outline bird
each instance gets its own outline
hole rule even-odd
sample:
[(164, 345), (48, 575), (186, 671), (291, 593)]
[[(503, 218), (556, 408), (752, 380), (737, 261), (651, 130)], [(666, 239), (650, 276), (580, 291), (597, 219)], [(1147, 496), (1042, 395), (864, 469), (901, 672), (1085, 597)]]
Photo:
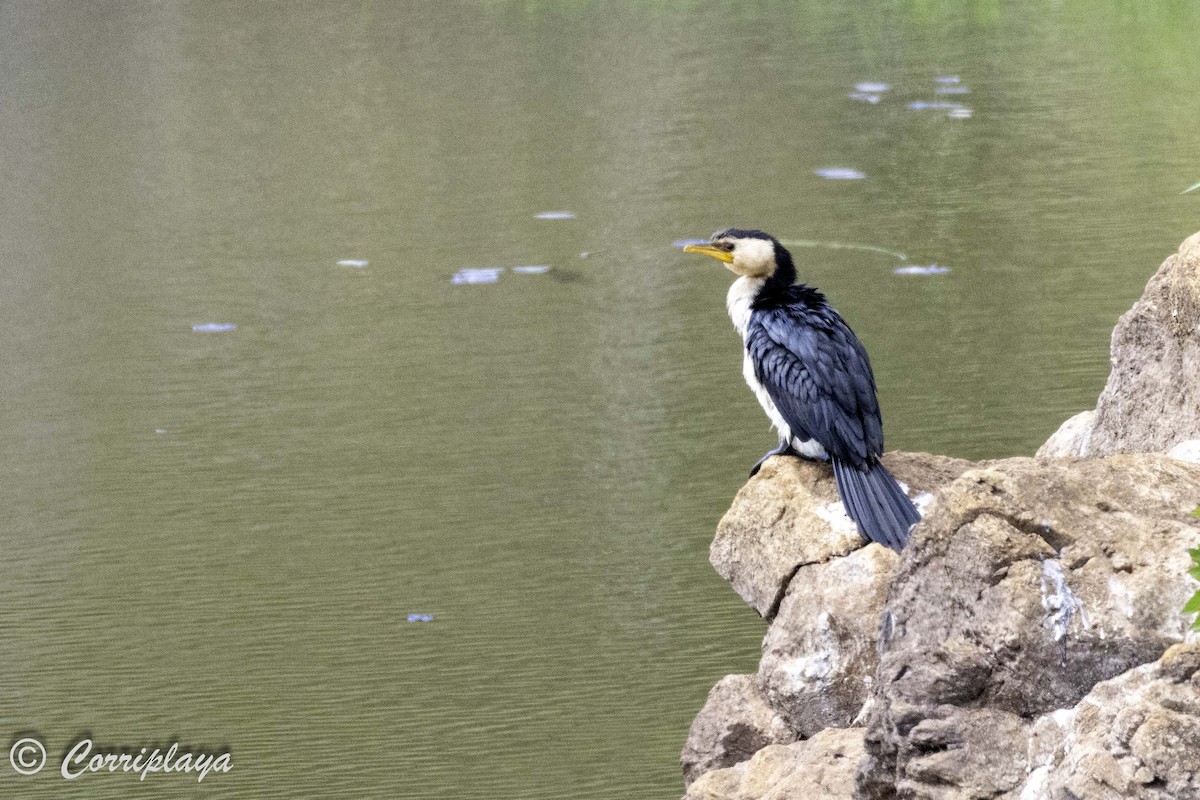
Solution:
[(900, 552), (920, 514), (897, 481), (880, 461), (884, 444), (882, 420), (872, 368), (865, 349), (846, 322), (818, 290), (798, 282), (793, 257), (778, 239), (760, 230), (730, 228), (715, 233), (708, 242), (687, 244), (683, 251), (714, 257), (738, 276), (727, 293), (727, 311), (744, 344), (743, 375), (779, 435), (779, 446), (765, 454), (751, 469), (752, 478), (770, 456), (789, 455), (831, 462), (841, 503), (863, 537)]

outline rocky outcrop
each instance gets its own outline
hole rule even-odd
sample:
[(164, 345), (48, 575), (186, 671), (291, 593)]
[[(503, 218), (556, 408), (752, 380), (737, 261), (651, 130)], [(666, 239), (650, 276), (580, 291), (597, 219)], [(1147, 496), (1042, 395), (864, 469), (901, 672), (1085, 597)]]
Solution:
[(1200, 438), (1200, 347), (1200, 232), (1184, 240), (1177, 253), (1167, 258), (1149, 282), (1142, 297), (1120, 319), (1111, 338), (1111, 373), (1093, 414), (1072, 416), (1037, 453), (1041, 457), (1073, 455), (1104, 456), (1117, 453), (1166, 452), (1180, 442)]
[(1031, 725), (1027, 780), (1020, 800), (1070, 800), (1074, 798), (1095, 798), (1099, 800), (1182, 800), (1200, 797), (1200, 677), (1200, 644), (1174, 645), (1157, 661), (1096, 685), (1075, 707), (1042, 716)]
[[(823, 564), (866, 545), (841, 504), (830, 467), (822, 463), (787, 457), (774, 457), (766, 461), (759, 473), (738, 492), (729, 511), (722, 517), (710, 549), (710, 561), (719, 574), (731, 583), (735, 591), (764, 618), (773, 619), (796, 572), (807, 566)], [(920, 507), (932, 499), (931, 491), (971, 466), (968, 461), (924, 454), (889, 453), (882, 458), (886, 466), (905, 485)], [(833, 598), (828, 598), (828, 605), (837, 605)]]
[(1200, 495), (1200, 468), (1164, 456), (1146, 455), (1094, 460), (1047, 461), (1012, 459), (967, 472), (941, 493), (901, 561), (883, 616), (882, 654), (859, 786), (862, 796), (964, 798), (1000, 796), (1023, 788), (1032, 719), (1075, 705), (1098, 683), (1159, 658), (1168, 647), (1185, 639), (1189, 622), (1180, 611), (1197, 586), (1187, 575), (1189, 548), (1200, 546), (1200, 522), (1189, 516)]
[(843, 727), (852, 724), (872, 694), (878, 662), (878, 632), (880, 615), (898, 559), (897, 553), (878, 544), (870, 544), (840, 558), (802, 568), (792, 581), (778, 613), (764, 638), (757, 680), (769, 702), (798, 736), (807, 738), (830, 726)]
[[(717, 686), (693, 728), (684, 760), (690, 778), (739, 762), (744, 766), (702, 789), (715, 799), (718, 786), (743, 786), (754, 767), (746, 762), (756, 748), (866, 723), (866, 756), (860, 765), (858, 797), (1031, 798), (1055, 795), (1021, 794), (1041, 762), (1031, 756), (1039, 717), (1059, 719), (1099, 684), (1159, 658), (1172, 645), (1188, 639), (1188, 621), (1179, 611), (1197, 585), (1187, 576), (1188, 548), (1200, 546), (1200, 521), (1189, 515), (1200, 497), (1200, 467), (1162, 455), (1115, 456), (1108, 459), (1010, 459), (977, 465), (918, 454), (889, 454), (888, 465), (902, 480), (935, 491), (903, 557), (872, 543), (795, 568), (765, 636), (758, 674), (728, 678)], [(833, 480), (824, 464), (774, 458), (752, 483), (793, 483), (797, 486), (746, 487), (755, 496), (795, 495), (798, 486), (823, 501)], [(840, 543), (837, 515), (812, 515), (806, 529), (790, 525), (787, 535)], [(784, 515), (765, 507), (747, 547), (760, 547)], [(753, 526), (748, 505), (737, 510), (744, 531)], [(746, 573), (747, 584), (765, 584), (767, 574)], [(948, 476), (940, 489), (929, 482), (931, 476)]]
[(716, 684), (710, 692), (705, 705), (693, 721), (681, 758), (686, 785), (704, 773), (736, 764), (746, 760), (768, 745), (790, 743), (800, 737), (767, 702), (751, 675), (729, 675)]
[[(763, 644), (763, 656), (753, 682), (756, 692), (785, 723), (794, 738), (809, 737), (829, 726), (850, 726), (872, 693), (878, 660), (878, 620), (897, 561), (897, 554), (879, 545), (864, 542), (840, 502), (831, 469), (827, 464), (788, 457), (769, 459), (740, 492), (719, 525), (709, 559), (750, 605), (772, 622)], [(885, 456), (885, 463), (922, 506), (932, 500), (931, 491), (971, 467), (968, 461), (924, 454), (893, 453)], [(684, 755), (685, 772), (691, 774), (710, 758), (697, 755), (710, 750), (715, 761), (729, 763), (729, 749), (702, 744), (695, 724)], [(773, 733), (772, 741), (786, 741)]]
[(799, 800), (849, 797), (853, 789), (856, 766), (863, 758), (863, 732), (861, 728), (849, 729), (828, 729), (807, 740), (788, 745), (773, 745), (760, 750), (752, 759), (732, 767), (708, 773), (691, 786), (684, 800)]

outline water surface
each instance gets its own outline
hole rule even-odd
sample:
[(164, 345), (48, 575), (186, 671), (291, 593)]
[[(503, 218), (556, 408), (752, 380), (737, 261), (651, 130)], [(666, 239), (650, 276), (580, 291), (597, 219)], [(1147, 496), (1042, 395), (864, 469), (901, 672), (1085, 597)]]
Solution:
[[(1093, 405), (1107, 373), (1108, 333), (1159, 262), (1200, 225), (1200, 193), (1179, 194), (1200, 177), (1196, 4), (586, 3), (8, 3), (0, 7), (0, 258), (2, 538), (0, 542), (0, 744), (35, 730), (56, 757), (78, 734), (129, 747), (172, 740), (232, 749), (234, 772), (205, 779), (149, 775), (153, 797), (673, 798), (682, 792), (677, 760), (690, 720), (720, 675), (754, 670), (763, 626), (706, 564), (713, 528), (772, 434), (741, 379), (738, 343), (722, 307), (729, 274), (672, 246), (731, 225), (761, 227), (787, 239), (879, 248), (797, 247), (802, 278), (826, 291), (870, 349), (891, 447), (981, 458), (1031, 453), (1065, 416)], [(23, 779), (0, 762), (0, 788), (13, 797), (61, 797), (65, 786), (53, 771)], [(127, 775), (93, 775), (68, 787), (80, 796), (124, 798), (135, 792)], [(913, 102), (970, 104), (968, 119), (907, 107)], [(950, 265), (948, 274), (895, 275), (905, 265)], [(817, 169), (852, 167), (862, 180), (823, 180)], [(876, 103), (852, 99), (860, 84), (874, 84)]]

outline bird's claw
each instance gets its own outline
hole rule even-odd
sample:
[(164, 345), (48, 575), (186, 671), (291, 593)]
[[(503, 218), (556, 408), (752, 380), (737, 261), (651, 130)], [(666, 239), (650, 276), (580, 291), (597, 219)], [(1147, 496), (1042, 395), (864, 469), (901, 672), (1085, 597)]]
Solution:
[(749, 477), (753, 478), (760, 470), (765, 461), (773, 456), (782, 455), (789, 455), (796, 456), (798, 455), (789, 444), (781, 444), (779, 447), (766, 453), (752, 468), (750, 472)]

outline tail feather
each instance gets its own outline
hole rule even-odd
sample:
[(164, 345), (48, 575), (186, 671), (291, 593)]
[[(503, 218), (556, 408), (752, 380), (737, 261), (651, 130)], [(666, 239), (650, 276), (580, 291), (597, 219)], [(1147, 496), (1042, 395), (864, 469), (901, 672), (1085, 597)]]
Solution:
[(907, 543), (911, 526), (920, 520), (920, 515), (896, 480), (880, 462), (875, 461), (864, 470), (836, 459), (832, 459), (837, 486), (848, 516), (855, 521), (861, 534), (866, 538), (898, 551)]

